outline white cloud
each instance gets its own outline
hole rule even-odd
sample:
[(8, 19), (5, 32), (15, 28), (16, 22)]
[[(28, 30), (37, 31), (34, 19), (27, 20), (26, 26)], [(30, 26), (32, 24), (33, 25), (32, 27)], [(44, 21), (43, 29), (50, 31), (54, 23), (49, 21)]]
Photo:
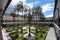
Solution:
[(34, 5), (38, 5), (36, 4), (39, 3), (39, 0), (35, 0), (34, 2), (27, 3), (26, 5), (30, 7), (31, 8), (33, 8)]
[[(33, 6), (35, 3), (36, 5), (38, 1), (36, 1), (28, 3), (27, 2), (26, 0), (12, 0), (7, 10), (11, 11), (10, 12), (15, 8), (13, 7), (17, 5), (16, 4), (20, 1), (22, 1), (24, 5), (29, 6), (26, 8), (30, 8), (28, 7), (33, 8)], [(10, 8), (11, 10), (9, 10)], [(11, 8), (12, 6), (12, 9)], [(7, 11), (6, 10), (6, 12), (7, 12)]]
[(26, 4), (27, 6), (31, 8), (33, 8), (33, 5), (38, 3), (40, 1), (33, 1), (35, 2), (27, 3)]
[(24, 3), (27, 1), (25, 0), (12, 0), (11, 5), (15, 6), (19, 1), (22, 1)]
[(30, 3), (26, 4), (28, 7), (33, 8), (33, 4), (35, 3)]
[(53, 17), (53, 13), (51, 14), (44, 17)]
[(42, 6), (42, 12), (44, 13), (48, 11), (51, 11), (54, 7), (54, 3), (48, 3), (50, 4), (46, 4)]
[(26, 0), (12, 0), (11, 5), (14, 6), (20, 1), (24, 2), (22, 3), (30, 7), (30, 8), (34, 7), (32, 6), (38, 2), (39, 1), (30, 2), (32, 3), (27, 3)]

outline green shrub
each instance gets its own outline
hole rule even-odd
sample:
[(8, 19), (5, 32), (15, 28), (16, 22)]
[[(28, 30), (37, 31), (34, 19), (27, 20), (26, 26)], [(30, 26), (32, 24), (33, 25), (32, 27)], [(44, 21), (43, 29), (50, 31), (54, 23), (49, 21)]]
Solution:
[(37, 33), (35, 33), (35, 40), (45, 40), (46, 37), (48, 32), (46, 32), (50, 30), (48, 29), (51, 28), (47, 26), (43, 27), (37, 26), (40, 31)]
[(14, 40), (17, 40), (18, 36), (18, 33), (17, 32), (13, 32), (8, 35)]
[(6, 31), (9, 32), (13, 31), (14, 29), (14, 27), (5, 27)]

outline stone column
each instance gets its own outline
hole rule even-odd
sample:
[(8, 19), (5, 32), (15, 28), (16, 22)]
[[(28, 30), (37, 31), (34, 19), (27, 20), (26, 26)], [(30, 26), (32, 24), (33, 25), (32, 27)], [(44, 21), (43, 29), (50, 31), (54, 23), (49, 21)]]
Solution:
[(0, 10), (0, 40), (3, 40), (2, 33), (2, 10)]
[(60, 28), (58, 31), (58, 36), (59, 36), (58, 40), (60, 40)]

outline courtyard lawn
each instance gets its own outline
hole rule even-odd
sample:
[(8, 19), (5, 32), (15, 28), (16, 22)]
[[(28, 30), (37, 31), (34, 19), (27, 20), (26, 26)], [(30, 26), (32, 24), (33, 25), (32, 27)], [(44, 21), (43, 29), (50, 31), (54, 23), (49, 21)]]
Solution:
[(45, 40), (47, 33), (43, 33), (41, 37), (41, 34), (40, 33), (36, 34), (35, 39), (36, 40)]
[[(46, 27), (42, 27), (38, 28), (41, 30), (39, 31), (37, 32), (39, 33), (35, 33), (35, 40), (45, 40), (46, 37), (50, 28), (49, 26), (44, 26)], [(38, 27), (38, 26), (37, 25), (37, 27)]]
[(26, 34), (27, 33), (27, 29), (23, 29), (23, 34)]
[(17, 40), (18, 39), (18, 35), (17, 32), (13, 32), (8, 35), (14, 40)]
[(6, 29), (5, 30), (8, 32), (14, 31), (14, 27), (8, 26), (4, 28)]
[(9, 35), (12, 39), (13, 40), (25, 40), (23, 36), (24, 34), (23, 32), (22, 34), (15, 32), (11, 32), (13, 33), (9, 33)]
[(31, 29), (31, 33), (35, 34), (35, 29)]
[[(9, 36), (14, 40), (27, 40), (25, 39), (24, 39), (23, 35), (27, 33), (28, 32), (27, 29), (23, 29), (23, 33), (22, 34), (19, 32), (22, 32), (18, 30), (21, 30), (21, 26), (8, 26), (4, 28), (7, 30), (5, 31), (10, 32), (12, 33), (9, 33)], [(50, 28), (49, 26), (42, 26), (44, 27), (40, 26), (37, 25), (37, 28), (38, 32), (36, 34), (36, 26), (35, 29), (29, 29), (31, 30), (31, 34), (32, 32), (35, 36), (35, 39), (33, 40), (45, 40), (46, 37)], [(15, 32), (12, 32), (13, 30)], [(27, 27), (27, 26), (26, 25), (26, 27)]]

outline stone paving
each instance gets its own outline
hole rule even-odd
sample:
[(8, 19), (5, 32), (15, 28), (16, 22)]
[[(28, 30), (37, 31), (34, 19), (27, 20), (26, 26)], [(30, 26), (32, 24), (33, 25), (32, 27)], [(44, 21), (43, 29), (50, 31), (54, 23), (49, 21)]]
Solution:
[(4, 28), (3, 28), (2, 32), (3, 40), (12, 40), (10, 36), (8, 35), (9, 33), (8, 34)]
[(24, 38), (26, 38), (28, 40), (33, 40), (34, 39), (35, 35), (31, 33), (31, 36), (29, 38), (28, 34), (29, 33), (25, 34), (24, 33)]
[[(26, 38), (28, 40), (33, 40), (35, 36), (32, 32), (30, 37), (28, 36), (29, 32), (29, 27), (28, 25), (27, 28), (28, 33), (24, 34), (24, 38)], [(32, 28), (30, 26), (31, 30), (33, 28), (34, 29), (35, 29), (32, 25)]]
[(46, 39), (47, 40), (57, 40), (54, 29), (52, 26), (48, 32)]

